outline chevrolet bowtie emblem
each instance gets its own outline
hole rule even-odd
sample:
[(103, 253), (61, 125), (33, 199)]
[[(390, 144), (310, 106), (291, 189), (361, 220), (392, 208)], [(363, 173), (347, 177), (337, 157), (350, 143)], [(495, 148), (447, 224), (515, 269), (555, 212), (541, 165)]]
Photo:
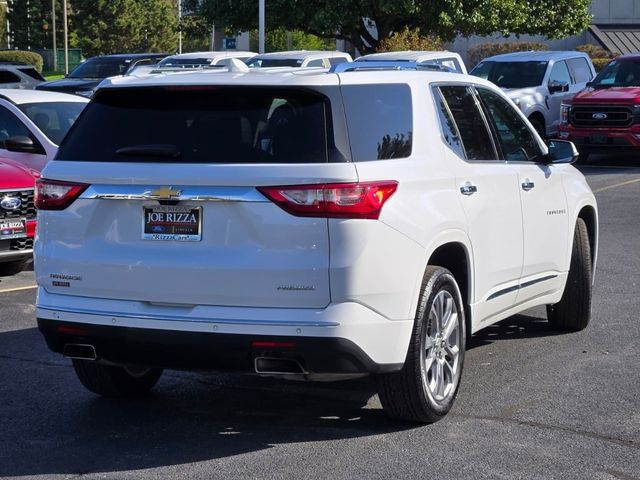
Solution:
[(183, 191), (179, 190), (175, 190), (170, 187), (164, 186), (154, 190), (148, 192), (149, 197), (156, 199), (163, 200), (168, 200), (179, 197)]

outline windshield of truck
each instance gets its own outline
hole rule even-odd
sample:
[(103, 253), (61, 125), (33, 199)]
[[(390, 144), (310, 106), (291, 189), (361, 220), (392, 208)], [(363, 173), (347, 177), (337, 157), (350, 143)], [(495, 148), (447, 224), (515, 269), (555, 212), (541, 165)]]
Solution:
[(131, 59), (96, 58), (92, 58), (81, 64), (69, 74), (68, 78), (81, 79), (102, 79), (113, 76), (122, 75), (128, 70), (132, 63)]
[(635, 59), (617, 60), (614, 59), (600, 72), (592, 82), (591, 86), (595, 88), (625, 87), (636, 86), (640, 86), (640, 60)]
[(548, 62), (544, 61), (511, 62), (499, 61), (483, 61), (471, 71), (472, 75), (485, 79), (492, 82), (502, 88), (526, 88), (542, 85)]

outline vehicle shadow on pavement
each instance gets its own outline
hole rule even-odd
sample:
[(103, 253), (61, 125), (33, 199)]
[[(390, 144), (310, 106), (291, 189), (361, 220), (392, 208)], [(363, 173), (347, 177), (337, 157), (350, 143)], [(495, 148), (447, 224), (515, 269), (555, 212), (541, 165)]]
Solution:
[(275, 445), (372, 436), (409, 429), (416, 426), (395, 423), (386, 417), (380, 407), (372, 383), (367, 379), (327, 384), (287, 382), (252, 376), (200, 374), (170, 371), (165, 372), (155, 390), (147, 397), (129, 400), (100, 398), (84, 390), (76, 378), (69, 361), (48, 351), (36, 328), (0, 333), (0, 378), (6, 379), (0, 384), (0, 446), (0, 477), (12, 476), (117, 472), (176, 465), (218, 459), (271, 448)]
[(547, 319), (543, 317), (528, 315), (515, 315), (493, 325), (487, 327), (472, 336), (471, 340), (467, 344), (467, 350), (469, 350), (486, 345), (502, 340), (516, 340), (532, 338), (548, 337), (566, 334), (566, 332), (555, 331), (550, 328)]

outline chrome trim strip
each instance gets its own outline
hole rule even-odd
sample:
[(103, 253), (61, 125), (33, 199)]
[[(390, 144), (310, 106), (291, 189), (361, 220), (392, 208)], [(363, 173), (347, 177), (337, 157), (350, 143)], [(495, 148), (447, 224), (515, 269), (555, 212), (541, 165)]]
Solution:
[(34, 188), (6, 188), (4, 189), (0, 189), (0, 193), (7, 192), (20, 192), (29, 191), (33, 192), (34, 190)]
[[(252, 187), (203, 187), (193, 186), (185, 187), (172, 185), (173, 188), (180, 191), (179, 195), (165, 200), (177, 201), (214, 202), (269, 202), (259, 191)], [(80, 198), (87, 199), (128, 200), (164, 200), (153, 194), (154, 190), (161, 188), (161, 186), (111, 185), (92, 185), (81, 194)]]
[(117, 312), (112, 312), (88, 309), (81, 309), (53, 308), (44, 306), (36, 305), (37, 308), (46, 311), (93, 315), (108, 317), (140, 319), (141, 320), (176, 321), (192, 322), (204, 322), (212, 324), (237, 325), (281, 326), (290, 327), (335, 327), (341, 325), (337, 322), (298, 322), (294, 323), (285, 321), (271, 321), (239, 320), (219, 319), (203, 317), (172, 315), (138, 314), (132, 314)]
[(23, 249), (21, 250), (12, 250), (0, 252), (0, 258), (3, 259), (14, 257), (19, 257), (23, 256), (32, 255), (33, 253), (33, 249)]
[(487, 299), (487, 301), (494, 299), (498, 297), (536, 284), (545, 281), (553, 279), (558, 277), (558, 275), (547, 275), (549, 276), (542, 277), (538, 279), (531, 280), (518, 285), (506, 288), (493, 293)]

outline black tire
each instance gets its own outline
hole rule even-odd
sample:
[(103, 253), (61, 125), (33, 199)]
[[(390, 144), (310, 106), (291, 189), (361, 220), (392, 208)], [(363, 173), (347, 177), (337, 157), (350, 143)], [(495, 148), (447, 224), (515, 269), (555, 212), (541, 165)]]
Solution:
[(128, 369), (124, 367), (103, 365), (92, 361), (73, 359), (73, 366), (78, 378), (85, 388), (96, 394), (108, 397), (127, 397), (140, 396), (145, 394), (156, 384), (162, 373), (162, 369), (153, 368), (137, 369)]
[[(428, 266), (423, 281), (411, 339), (405, 363), (401, 371), (393, 373), (377, 375), (376, 379), (380, 401), (386, 413), (392, 418), (408, 422), (433, 423), (444, 417), (452, 407), (459, 387), (464, 359), (466, 334), (463, 302), (456, 282), (450, 271), (442, 267)], [(448, 386), (447, 393), (442, 399), (436, 399), (430, 386), (434, 379), (431, 375), (436, 362), (447, 362), (453, 358), (446, 349), (440, 349), (439, 353), (445, 352), (443, 358), (434, 353), (437, 347), (427, 348), (427, 338), (433, 335), (432, 308), (437, 297), (451, 299), (457, 311), (455, 331), (458, 348), (456, 375), (452, 374), (453, 369), (449, 369), (451, 382)], [(428, 364), (430, 349), (435, 356)], [(449, 320), (454, 322), (452, 315)]]
[(28, 260), (20, 260), (16, 261), (0, 263), (0, 276), (10, 276), (18, 273), (22, 271), (26, 268), (28, 264)]
[(588, 326), (591, 315), (592, 287), (592, 274), (591, 251), (587, 227), (584, 221), (578, 218), (575, 228), (570, 267), (564, 293), (559, 303), (547, 306), (547, 318), (552, 329), (566, 331), (580, 331)]
[(528, 119), (534, 128), (538, 133), (543, 140), (547, 139), (546, 129), (545, 124), (535, 117), (532, 117)]

